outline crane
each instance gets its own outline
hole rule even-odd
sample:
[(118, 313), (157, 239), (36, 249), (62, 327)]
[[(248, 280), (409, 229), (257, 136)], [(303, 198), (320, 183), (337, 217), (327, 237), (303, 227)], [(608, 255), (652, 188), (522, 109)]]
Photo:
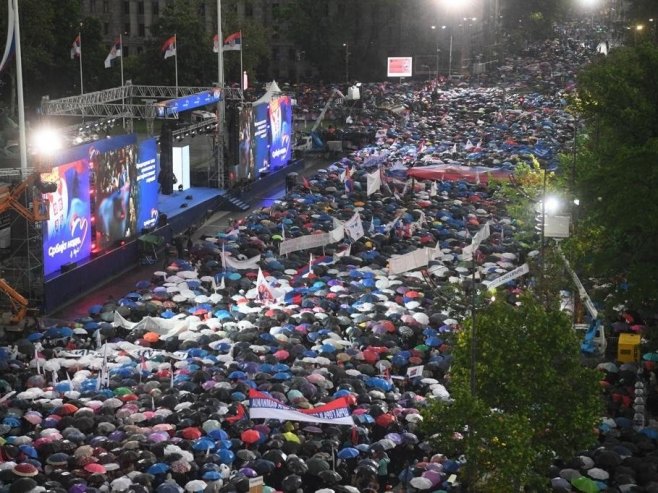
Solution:
[[(28, 221), (33, 222), (45, 221), (49, 219), (49, 213), (48, 200), (44, 199), (42, 194), (55, 192), (58, 184), (49, 182), (42, 182), (40, 172), (34, 172), (23, 181), (12, 186), (8, 185), (0, 188), (0, 214), (13, 210)], [(27, 314), (29, 301), (14, 288), (4, 279), (0, 277), (0, 290), (9, 297), (12, 307), (12, 314), (9, 320), (11, 324), (15, 325), (21, 323)], [(24, 205), (22, 199), (24, 193), (32, 188), (32, 207)]]
[(607, 343), (604, 328), (601, 322), (598, 311), (595, 307), (590, 297), (579, 278), (571, 266), (558, 242), (556, 248), (560, 256), (578, 291), (580, 297), (591, 318), (591, 322), (581, 345), (581, 352), (592, 355), (599, 356), (605, 354)]

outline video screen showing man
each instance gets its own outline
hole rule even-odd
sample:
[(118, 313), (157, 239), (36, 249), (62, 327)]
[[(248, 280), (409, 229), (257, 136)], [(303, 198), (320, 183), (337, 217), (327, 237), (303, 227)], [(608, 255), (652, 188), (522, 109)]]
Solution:
[(136, 203), (138, 191), (136, 176), (136, 146), (132, 144), (106, 152), (100, 152), (91, 146), (89, 156), (90, 166), (95, 176), (96, 205), (95, 216), (96, 239), (97, 247), (103, 249), (112, 245), (117, 241), (136, 235), (137, 213)]

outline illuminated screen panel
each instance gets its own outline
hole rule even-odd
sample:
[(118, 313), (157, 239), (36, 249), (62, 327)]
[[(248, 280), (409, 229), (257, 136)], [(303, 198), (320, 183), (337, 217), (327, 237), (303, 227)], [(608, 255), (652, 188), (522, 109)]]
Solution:
[[(94, 176), (95, 208), (94, 214), (96, 235), (95, 239), (96, 249), (106, 249), (118, 241), (129, 238), (137, 233), (137, 194), (138, 189), (136, 168), (137, 152), (136, 139), (115, 138), (108, 141), (97, 141), (89, 148), (89, 164)], [(102, 145), (113, 140), (114, 145), (108, 146)]]
[(387, 60), (387, 77), (412, 77), (412, 57), (389, 57)]
[(286, 165), (290, 159), (291, 153), (292, 110), (290, 96), (279, 96), (272, 98), (269, 104), (270, 136), (270, 162), (271, 172)]
[(156, 226), (158, 218), (158, 184), (157, 179), (158, 173), (157, 150), (157, 143), (155, 139), (148, 139), (139, 144), (137, 161), (136, 166), (137, 196), (135, 199), (137, 203), (137, 227), (138, 231)]
[(215, 88), (195, 94), (161, 102), (155, 104), (156, 116), (160, 118), (164, 118), (181, 112), (195, 109), (219, 102), (222, 96), (220, 88)]
[(251, 179), (255, 178), (254, 167), (254, 159), (255, 141), (253, 133), (253, 108), (250, 106), (244, 106), (240, 113), (239, 162), (237, 177), (239, 179)]
[(80, 261), (89, 257), (91, 252), (91, 238), (92, 234), (90, 210), (89, 170), (86, 161), (79, 160), (53, 168), (50, 173), (42, 174), (42, 180), (57, 183), (57, 191), (43, 195), (48, 200), (49, 214), (49, 219), (45, 224), (43, 230), (43, 243), (44, 277), (60, 270), (63, 264)]
[(269, 126), (268, 119), (269, 117), (268, 104), (264, 103), (253, 106), (253, 111), (254, 129), (253, 133), (254, 137), (254, 165), (257, 172), (266, 172), (270, 170), (269, 157)]

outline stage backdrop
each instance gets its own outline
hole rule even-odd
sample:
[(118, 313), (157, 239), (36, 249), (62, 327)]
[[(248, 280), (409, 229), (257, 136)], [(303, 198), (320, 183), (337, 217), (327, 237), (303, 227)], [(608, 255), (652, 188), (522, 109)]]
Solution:
[[(49, 275), (60, 269), (62, 264), (85, 260), (90, 254), (110, 247), (120, 240), (131, 238), (157, 223), (157, 144), (153, 138), (138, 145), (136, 134), (129, 134), (105, 139), (66, 150), (53, 159), (54, 168), (44, 180), (51, 178), (60, 181), (58, 192), (45, 196), (50, 200), (51, 218), (43, 232), (44, 275)], [(66, 229), (61, 228), (65, 221)]]

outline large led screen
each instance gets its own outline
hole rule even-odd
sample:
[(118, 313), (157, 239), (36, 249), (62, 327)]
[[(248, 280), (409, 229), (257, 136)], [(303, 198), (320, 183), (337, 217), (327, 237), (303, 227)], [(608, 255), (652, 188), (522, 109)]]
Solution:
[(57, 183), (57, 191), (43, 195), (48, 200), (49, 218), (43, 229), (43, 243), (44, 277), (59, 270), (63, 264), (81, 261), (90, 256), (91, 248), (91, 236), (92, 232), (90, 214), (89, 168), (84, 160), (79, 160), (53, 168), (49, 173), (42, 174), (42, 181)]
[(254, 163), (255, 167), (258, 172), (266, 172), (270, 170), (269, 157), (269, 124), (268, 119), (269, 117), (268, 104), (264, 103), (253, 106), (253, 113), (254, 129), (253, 133), (254, 143)]
[(254, 166), (254, 150), (253, 125), (253, 108), (250, 106), (244, 106), (241, 111), (239, 120), (240, 124), (239, 145), (239, 163), (237, 177), (239, 179), (255, 179)]
[(270, 136), (270, 162), (271, 170), (273, 171), (286, 165), (290, 159), (291, 153), (292, 110), (291, 105), (291, 101), (289, 96), (279, 96), (272, 98), (269, 104)]
[(157, 179), (158, 173), (157, 150), (157, 143), (155, 139), (149, 139), (139, 143), (137, 163), (136, 165), (137, 171), (137, 195), (136, 199), (137, 205), (137, 227), (139, 231), (156, 226), (158, 218), (158, 184)]
[[(96, 248), (103, 249), (111, 246), (118, 241), (134, 236), (137, 232), (137, 192), (138, 188), (136, 168), (137, 150), (135, 139), (125, 141), (118, 137), (116, 143), (121, 145), (108, 147), (100, 145), (90, 147), (89, 162), (91, 171), (94, 175)], [(98, 141), (94, 144), (100, 144), (105, 141)]]

